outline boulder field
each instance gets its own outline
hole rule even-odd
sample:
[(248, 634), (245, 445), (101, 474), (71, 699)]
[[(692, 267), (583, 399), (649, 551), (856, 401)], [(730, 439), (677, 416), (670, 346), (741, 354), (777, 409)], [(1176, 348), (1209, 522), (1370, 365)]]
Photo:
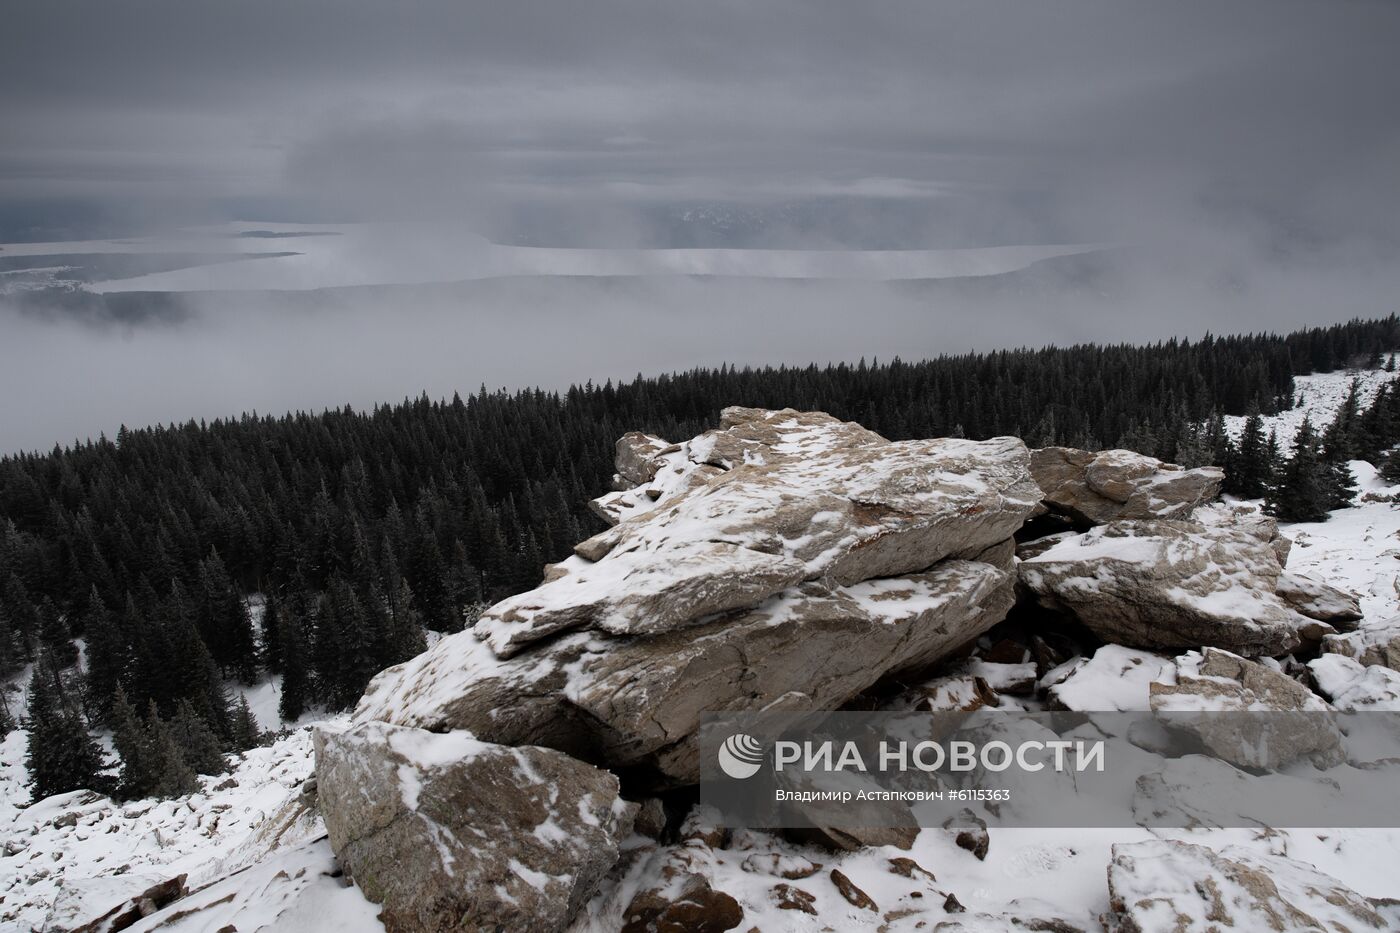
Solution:
[[(1315, 672), (1336, 696), (1355, 694), (1360, 659), (1388, 658), (1391, 645), (1347, 640), (1360, 614), (1353, 597), (1284, 569), (1288, 545), (1270, 520), (1236, 520), (1213, 505), (1222, 477), (1217, 468), (1185, 469), (1128, 451), (1030, 450), (1015, 437), (895, 441), (822, 413), (728, 408), (718, 427), (680, 444), (634, 432), (617, 441), (614, 489), (591, 504), (609, 526), (545, 572), (543, 584), (487, 609), (472, 626), (373, 679), (348, 728), (321, 728), (315, 740), (320, 805), (337, 858), (394, 933), (448, 930), (559, 930), (571, 923), (605, 877), (639, 858), (638, 840), (663, 832), (667, 814), (653, 795), (682, 791), (699, 780), (697, 732), (702, 712), (835, 710), (856, 703), (889, 702), (896, 708), (980, 709), (1039, 692), (1060, 708), (1077, 708), (1093, 676), (1127, 677), (1112, 708), (1156, 708), (1193, 691), (1292, 710), (1332, 707), (1297, 681), (1250, 661), (1331, 645), (1344, 658)], [(680, 827), (695, 838), (671, 856), (658, 886), (641, 890), (621, 914), (629, 929), (730, 929), (742, 924), (743, 908), (686, 866), (698, 847), (722, 845), (724, 830), (697, 828), (694, 812)], [(1165, 843), (1156, 849), (1124, 849), (1111, 867), (1117, 929), (1128, 929), (1159, 907), (1137, 894), (1138, 877), (1158, 862), (1200, 867), (1248, 887), (1255, 871)], [(1019, 600), (1030, 612), (1071, 622), (1105, 644), (1090, 662), (1048, 630), (989, 652), (986, 638)], [(792, 871), (777, 886), (784, 909), (812, 912), (802, 873)], [(1018, 545), (1030, 523), (1048, 518), (1073, 529)], [(1277, 910), (1313, 911), (1313, 903), (1282, 890)], [(1360, 901), (1338, 908), (1369, 920), (1373, 906)], [(1318, 736), (1309, 751), (1327, 755), (1331, 736)]]

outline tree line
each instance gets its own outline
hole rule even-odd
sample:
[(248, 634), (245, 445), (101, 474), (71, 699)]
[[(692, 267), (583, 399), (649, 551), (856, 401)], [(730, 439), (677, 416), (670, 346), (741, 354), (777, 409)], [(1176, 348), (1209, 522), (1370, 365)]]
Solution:
[[(0, 459), (0, 675), (34, 663), (54, 713), (28, 718), (143, 737), (117, 743), (166, 764), (134, 771), (177, 772), (168, 749), (180, 745), (185, 763), (210, 761), (188, 725), (197, 718), (225, 751), (249, 740), (227, 683), (282, 677), (282, 717), (293, 720), (312, 705), (337, 710), (353, 705), (373, 673), (422, 651), (425, 629), (454, 632), (476, 608), (537, 584), (544, 563), (566, 557), (574, 543), (603, 527), (585, 503), (610, 488), (614, 439), (632, 429), (681, 440), (712, 426), (727, 404), (824, 410), (893, 438), (1019, 434), (1033, 445), (1124, 446), (1189, 465), (1217, 462), (1236, 474), (1258, 459), (1250, 428), (1235, 442), (1223, 432), (1223, 415), (1271, 414), (1293, 405), (1294, 376), (1374, 363), (1400, 345), (1400, 319), (1389, 317), (1297, 332), (1165, 341), (1146, 346), (1083, 345), (941, 356), (926, 361), (713, 369), (573, 387), (564, 393), (486, 391), (437, 402), (423, 397), (362, 412), (346, 409), (157, 426)], [(1387, 449), (1399, 440), (1372, 407), (1349, 416), (1358, 428), (1316, 441), (1319, 462)], [(1278, 452), (1269, 458), (1268, 488), (1282, 488), (1292, 459)], [(132, 777), (124, 786), (149, 789), (151, 782)]]

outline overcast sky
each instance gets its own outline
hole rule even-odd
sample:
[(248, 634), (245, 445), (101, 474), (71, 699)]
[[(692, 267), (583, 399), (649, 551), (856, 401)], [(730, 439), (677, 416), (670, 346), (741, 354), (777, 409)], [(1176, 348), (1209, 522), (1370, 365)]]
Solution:
[[(644, 201), (765, 201), (840, 195), (934, 198), (952, 192), (982, 194), (1002, 212), (1008, 192), (1049, 196), (1062, 222), (1112, 233), (1148, 226), (1139, 209), (1170, 197), (1215, 210), (1251, 209), (1265, 221), (1317, 236), (1395, 234), (1400, 204), (1400, 4), (1380, 2), (945, 2), (657, 2), (367, 3), (360, 0), (16, 3), (0, 31), (0, 199), (90, 197), (130, 205), (226, 198), (376, 214), (497, 212), (536, 199), (617, 207)], [(1027, 235), (1006, 215), (1007, 234)]]
[[(980, 0), (624, 2), (388, 3), (354, 0), (30, 2), (8, 4), (0, 37), (0, 241), (218, 219), (303, 221), (432, 219), (459, 221), (505, 242), (576, 246), (683, 246), (657, 212), (714, 203), (788, 218), (735, 245), (908, 248), (1080, 242), (1126, 247), (1107, 285), (1074, 269), (1058, 284), (920, 293), (884, 288), (830, 294), (764, 286), (741, 301), (733, 284), (581, 291), (568, 336), (509, 331), (520, 299), (501, 287), (433, 297), (427, 318), (404, 317), (415, 296), (354, 296), (352, 313), (281, 331), (282, 305), (212, 302), (138, 326), (36, 319), (0, 302), (0, 450), (168, 418), (338, 404), (503, 384), (553, 383), (737, 359), (805, 361), (1022, 344), (1290, 327), (1395, 311), (1400, 273), (1400, 2)], [(63, 354), (104, 372), (100, 395), (70, 388), (50, 406), (33, 387)], [(376, 358), (386, 328), (420, 327), (415, 339), (444, 347), (436, 367)], [(746, 310), (741, 327), (700, 340), (692, 331), (719, 299)], [(621, 330), (643, 313), (666, 313), (685, 330), (653, 326), (644, 346)], [(323, 334), (335, 328), (337, 365), (325, 362)], [(475, 320), (491, 320), (492, 344), (473, 340)], [(580, 357), (577, 331), (606, 352)], [(878, 325), (849, 328), (852, 306)]]

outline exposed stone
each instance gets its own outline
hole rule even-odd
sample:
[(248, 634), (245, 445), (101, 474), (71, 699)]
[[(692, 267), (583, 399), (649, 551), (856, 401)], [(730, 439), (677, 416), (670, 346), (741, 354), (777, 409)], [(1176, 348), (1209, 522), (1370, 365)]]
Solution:
[(971, 853), (980, 861), (984, 860), (989, 850), (990, 838), (986, 822), (971, 810), (965, 808), (956, 815), (944, 821), (943, 828), (950, 831), (954, 836), (954, 842), (960, 848)]
[[(1177, 659), (1175, 666), (1167, 669), (1162, 680), (1150, 684), (1150, 706), (1154, 712), (1201, 713), (1186, 720), (1173, 717), (1172, 726), (1190, 730), (1212, 754), (1239, 767), (1273, 769), (1303, 757), (1325, 768), (1343, 760), (1342, 737), (1332, 716), (1333, 708), (1298, 682), (1263, 665), (1217, 649), (1208, 648), (1202, 653), (1191, 652)], [(1220, 713), (1250, 713), (1229, 716)]]
[(1223, 472), (1217, 467), (1203, 467), (1189, 470), (1129, 450), (1109, 450), (1097, 453), (1062, 447), (1049, 447), (1032, 451), (1031, 472), (1044, 494), (1044, 503), (1051, 511), (1065, 515), (1082, 524), (1094, 525), (1120, 519), (1184, 518), (1198, 506), (1215, 498), (1223, 481)]
[(660, 798), (650, 797), (640, 802), (634, 821), (634, 832), (655, 839), (660, 839), (665, 831), (667, 824), (667, 816), (664, 804)]
[(326, 829), (337, 858), (368, 899), (384, 906), (380, 917), (393, 933), (450, 930), (560, 930), (568, 923), (618, 858), (618, 842), (630, 830), (634, 808), (619, 798), (617, 777), (549, 749), (493, 746), (460, 733), (437, 734), (372, 721), (340, 733), (320, 728), (315, 734), (319, 796)]
[(676, 446), (660, 438), (640, 432), (628, 432), (615, 443), (615, 466), (619, 476), (634, 486), (642, 485), (652, 481), (663, 464), (659, 455), (675, 450)]
[(784, 883), (780, 883), (771, 888), (775, 904), (781, 909), (788, 910), (797, 910), (816, 916), (818, 912), (815, 906), (816, 899), (814, 895), (800, 888)]
[(1303, 616), (1276, 593), (1282, 571), (1274, 549), (1249, 532), (1190, 521), (1116, 521), (1065, 541), (1019, 564), (1020, 580), (1043, 606), (1072, 615), (1105, 641), (1147, 649), (1183, 649), (1213, 646), (1250, 656), (1285, 654), (1298, 646), (1306, 633), (1315, 634), (1320, 623)]
[(714, 890), (702, 875), (679, 871), (668, 865), (662, 872), (661, 884), (638, 892), (624, 912), (622, 933), (722, 933), (738, 926), (743, 921), (744, 911), (733, 897), (723, 892)]
[(914, 860), (907, 857), (896, 857), (888, 860), (891, 872), (900, 876), (915, 880), (921, 877), (931, 882), (936, 882), (936, 878), (933, 873), (925, 869)]
[(1108, 933), (1149, 933), (1169, 930), (1178, 933), (1213, 933), (1225, 930), (1330, 930), (1335, 931), (1390, 930), (1394, 918), (1385, 916), (1375, 903), (1304, 863), (1281, 856), (1252, 854), (1228, 848), (1218, 852), (1204, 846), (1172, 841), (1154, 840), (1114, 846), (1108, 873), (1110, 912), (1101, 918)]
[[(186, 875), (181, 874), (172, 878), (156, 880), (149, 876), (123, 877), (96, 877), (63, 884), (47, 920), (46, 929), (60, 929), (76, 933), (114, 933), (127, 929), (187, 894)], [(114, 901), (114, 888), (122, 888), (132, 893), (123, 893)]]
[(849, 877), (838, 869), (833, 869), (830, 873), (831, 880), (844, 899), (854, 907), (878, 913), (879, 909), (875, 901), (852, 881)]

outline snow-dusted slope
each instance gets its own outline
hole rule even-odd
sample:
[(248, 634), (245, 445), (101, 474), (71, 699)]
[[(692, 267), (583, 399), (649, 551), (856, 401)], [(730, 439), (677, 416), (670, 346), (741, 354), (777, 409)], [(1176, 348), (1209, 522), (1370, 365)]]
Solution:
[[(1400, 378), (1400, 372), (1387, 372), (1383, 369), (1341, 370), (1335, 372), (1295, 377), (1295, 407), (1275, 415), (1263, 416), (1264, 432), (1276, 431), (1279, 442), (1285, 454), (1305, 416), (1319, 431), (1331, 422), (1346, 399), (1354, 382), (1358, 385), (1358, 404), (1362, 410), (1373, 400), (1380, 387)], [(1239, 437), (1247, 418), (1242, 416), (1225, 416), (1226, 427), (1232, 437)]]

